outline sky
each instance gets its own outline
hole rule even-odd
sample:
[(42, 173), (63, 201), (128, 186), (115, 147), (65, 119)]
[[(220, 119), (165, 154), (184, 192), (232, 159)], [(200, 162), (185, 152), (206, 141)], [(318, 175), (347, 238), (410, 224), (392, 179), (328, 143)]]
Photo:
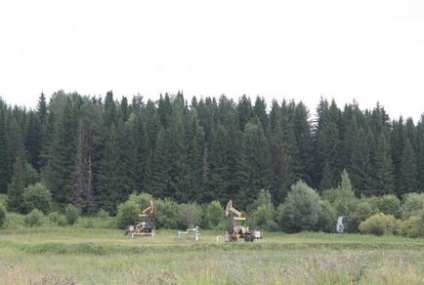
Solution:
[(321, 98), (333, 99), (340, 108), (355, 101), (362, 110), (371, 109), (379, 102), (393, 119), (412, 117), (416, 123), (424, 112), (424, 0), (306, 0), (280, 1), (220, 0), (209, 1), (189, 0), (164, 0), (148, 1), (138, 0), (102, 1), (66, 0), (1, 0), (0, 5), (0, 96), (7, 104), (34, 108), (42, 91), (48, 99), (54, 91), (77, 92), (82, 95), (104, 97), (107, 91), (112, 90), (116, 99), (140, 94), (146, 99), (157, 100), (160, 94), (183, 92), (186, 99), (225, 95), (237, 101), (243, 95), (249, 96), (253, 103), (257, 95), (264, 97), (269, 107), (273, 99), (280, 102), (284, 99), (304, 102), (313, 115)]

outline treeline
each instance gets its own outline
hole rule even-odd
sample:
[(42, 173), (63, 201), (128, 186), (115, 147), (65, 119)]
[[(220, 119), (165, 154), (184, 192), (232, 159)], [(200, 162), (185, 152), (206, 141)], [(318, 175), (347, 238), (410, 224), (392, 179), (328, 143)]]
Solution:
[(192, 98), (189, 103), (181, 93), (161, 96), (158, 101), (146, 100), (141, 96), (114, 98), (113, 92), (108, 92), (104, 98), (59, 92), (52, 95), (49, 103), (42, 93), (35, 110), (9, 106), (0, 99), (0, 193), (7, 195), (8, 211), (25, 212), (23, 195), (27, 187), (41, 181), (50, 192), (55, 206), (62, 209), (69, 204), (77, 205), (86, 214), (96, 213), (101, 209), (115, 215), (119, 204), (127, 200), (131, 193), (147, 192), (157, 198), (171, 198), (180, 203), (196, 202), (202, 204), (217, 200), (224, 204), (230, 199), (243, 210), (256, 200), (261, 189), (268, 190), (275, 206), (283, 203), (292, 185), (300, 180), (320, 192), (337, 187), (341, 181), (340, 174), (344, 169), (348, 171), (356, 196), (378, 196), (393, 194), (399, 197), (406, 193), (422, 192), (424, 188), (424, 135), (423, 118), (416, 125), (411, 118), (392, 120), (380, 104), (371, 110), (362, 110), (354, 103), (339, 108), (335, 102), (320, 98), (316, 118), (311, 118), (309, 111), (302, 102), (288, 101), (273, 101), (269, 107), (263, 98), (257, 97), (253, 103), (248, 96), (242, 96), (237, 102), (225, 96), (217, 98)]

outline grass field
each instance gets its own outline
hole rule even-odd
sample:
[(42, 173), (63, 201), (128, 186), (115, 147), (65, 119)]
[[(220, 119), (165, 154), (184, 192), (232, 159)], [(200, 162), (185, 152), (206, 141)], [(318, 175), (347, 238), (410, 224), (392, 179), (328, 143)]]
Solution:
[(295, 234), (265, 233), (264, 238), (257, 242), (250, 243), (242, 242), (234, 243), (216, 242), (217, 232), (202, 232), (200, 241), (196, 242), (184, 236), (180, 241), (175, 239), (175, 231), (158, 231), (156, 237), (128, 237), (118, 230), (70, 228), (49, 228), (0, 230), (0, 284), (409, 284), (424, 284), (424, 241), (419, 239), (409, 239), (398, 237), (378, 237), (365, 235), (308, 233)]

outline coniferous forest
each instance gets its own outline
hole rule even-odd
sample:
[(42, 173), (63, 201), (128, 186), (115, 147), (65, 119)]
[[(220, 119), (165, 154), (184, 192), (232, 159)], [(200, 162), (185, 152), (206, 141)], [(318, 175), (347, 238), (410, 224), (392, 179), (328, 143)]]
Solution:
[(259, 96), (253, 99), (243, 95), (237, 102), (227, 97), (186, 98), (180, 93), (173, 95), (161, 95), (158, 101), (146, 100), (140, 96), (115, 98), (111, 91), (104, 98), (59, 92), (54, 93), (48, 103), (42, 93), (34, 110), (10, 106), (0, 99), (0, 193), (7, 195), (9, 211), (23, 212), (23, 194), (26, 186), (41, 181), (47, 186), (56, 205), (61, 208), (71, 203), (81, 208), (85, 214), (93, 214), (102, 209), (114, 214), (119, 203), (126, 201), (131, 193), (146, 192), (158, 198), (169, 197), (180, 203), (196, 202), (207, 203), (216, 200), (226, 203), (230, 199), (243, 209), (256, 199), (261, 189), (268, 190), (275, 205), (282, 204), (292, 184), (300, 180), (319, 191), (334, 188), (339, 184), (343, 170), (347, 170), (357, 197), (393, 194), (399, 197), (407, 193), (424, 191), (424, 116), (416, 125), (412, 119), (391, 118), (378, 103), (372, 110), (361, 110), (356, 103), (341, 106), (322, 98), (317, 103), (316, 116), (312, 117), (309, 109), (301, 102), (276, 100), (267, 105), (264, 99)]

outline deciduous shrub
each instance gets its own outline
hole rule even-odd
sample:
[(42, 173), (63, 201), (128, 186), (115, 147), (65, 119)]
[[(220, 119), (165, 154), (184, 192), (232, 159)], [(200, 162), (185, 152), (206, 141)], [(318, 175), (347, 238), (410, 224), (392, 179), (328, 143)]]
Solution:
[(0, 205), (0, 227), (4, 227), (2, 226), (6, 223), (7, 213), (5, 205), (1, 204)]
[(224, 210), (219, 201), (215, 200), (208, 204), (206, 208), (205, 223), (207, 227), (212, 229), (216, 229), (222, 225), (224, 221), (225, 214)]
[(26, 215), (24, 219), (25, 223), (31, 227), (41, 226), (43, 223), (44, 217), (43, 213), (39, 210), (37, 209), (33, 209), (30, 213)]
[[(333, 204), (332, 205), (335, 209), (337, 215), (341, 215), (347, 217), (354, 211), (359, 201), (357, 200), (359, 200), (355, 195), (349, 180), (342, 175), (342, 181), (342, 182), (335, 191), (337, 192), (337, 196)], [(344, 181), (343, 179), (345, 179), (348, 181)]]
[[(116, 221), (118, 228), (125, 229), (130, 225), (134, 225), (140, 222), (139, 213), (145, 208), (150, 206), (150, 201), (154, 201), (154, 220), (156, 220), (156, 215), (157, 211), (156, 210), (158, 205), (151, 194), (145, 193), (134, 193), (130, 195), (127, 201), (119, 205), (116, 218)], [(97, 217), (102, 217), (102, 215), (105, 220), (109, 215), (106, 211), (100, 210)]]
[(71, 204), (68, 204), (65, 209), (65, 218), (68, 225), (73, 225), (77, 222), (79, 217), (81, 213), (81, 210), (77, 207)]
[(270, 208), (265, 205), (259, 205), (252, 214), (252, 226), (256, 229), (262, 229), (268, 231), (275, 231), (279, 230), (279, 226), (275, 221), (274, 215), (275, 217), (275, 210)]
[(139, 210), (141, 210), (149, 206), (150, 205), (150, 201), (153, 201), (154, 199), (152, 195), (147, 193), (146, 193), (143, 192), (138, 194), (134, 193), (130, 195), (127, 201), (131, 201), (135, 203), (138, 207)]
[(178, 227), (178, 204), (173, 200), (169, 198), (165, 198), (164, 200), (159, 199), (155, 201), (155, 208), (156, 208), (154, 217), (155, 223), (156, 228), (177, 229)]
[(110, 216), (108, 212), (103, 209), (100, 209), (97, 214), (97, 217), (102, 220), (105, 220), (109, 218)]
[(361, 198), (358, 203), (354, 210), (346, 217), (344, 221), (345, 223), (345, 231), (353, 233), (355, 233), (359, 232), (359, 227), (360, 223), (364, 221), (368, 218), (377, 213), (377, 210), (372, 206), (373, 202), (371, 202), (375, 199), (365, 198)]
[(27, 212), (31, 212), (33, 209), (37, 209), (41, 211), (45, 214), (49, 212), (51, 205), (52, 201), (52, 197), (50, 192), (44, 184), (40, 183), (30, 185), (25, 188), (23, 196)]
[(390, 194), (389, 195), (385, 195), (380, 197), (375, 197), (377, 198), (373, 200), (374, 202), (374, 206), (378, 211), (387, 215), (392, 215), (396, 217), (400, 217), (400, 208), (401, 204), (400, 200), (394, 195)]
[(326, 189), (322, 191), (321, 195), (322, 199), (327, 201), (331, 203), (329, 204), (334, 204), (339, 195), (339, 191), (335, 188), (329, 188), (331, 189)]
[(179, 227), (182, 228), (192, 228), (200, 225), (202, 219), (203, 213), (202, 209), (199, 205), (194, 203), (189, 203), (191, 204), (179, 204), (178, 207), (178, 217)]
[[(329, 201), (331, 205), (335, 210), (336, 218), (339, 216), (343, 216), (344, 230), (351, 232), (356, 232), (358, 224), (356, 224), (354, 219), (352, 216), (359, 202), (359, 200), (355, 195), (353, 187), (348, 173), (346, 169), (341, 173), (341, 181), (339, 185), (335, 188), (324, 190), (322, 193), (322, 198), (327, 201)], [(336, 223), (334, 223), (333, 228), (334, 230)]]
[(0, 205), (3, 205), (5, 208), (7, 205), (7, 195), (5, 194), (0, 193)]
[(402, 222), (401, 225), (401, 234), (408, 237), (415, 238), (420, 237), (424, 237), (424, 211), (423, 211), (418, 215), (409, 217), (407, 220)]
[(138, 223), (139, 217), (138, 219), (139, 210), (140, 210), (136, 202), (130, 200), (119, 205), (117, 215), (117, 224), (120, 229), (124, 229), (128, 227), (130, 225), (134, 225)]
[(401, 216), (403, 220), (406, 220), (410, 218), (408, 217), (415, 216), (420, 215), (420, 214), (424, 209), (424, 193), (410, 193), (403, 196), (403, 201), (404, 201), (401, 207)]
[(269, 231), (276, 231), (279, 229), (278, 225), (275, 221), (275, 217), (276, 213), (275, 208), (272, 202), (271, 194), (266, 190), (262, 189), (259, 193), (258, 197), (252, 204), (252, 206), (249, 211), (250, 213), (252, 223), (251, 225), (257, 229), (261, 229)]
[(283, 206), (279, 207), (279, 223), (283, 230), (290, 232), (309, 231), (314, 230), (321, 214), (322, 207), (319, 201), (321, 199), (317, 192), (302, 181), (292, 185)]
[(359, 229), (361, 233), (368, 234), (373, 234), (378, 236), (385, 235), (391, 235), (395, 233), (397, 229), (396, 228), (396, 224), (397, 226), (396, 220), (393, 215), (388, 215), (381, 213), (377, 213), (370, 217), (359, 225)]
[(324, 200), (319, 201), (319, 202), (321, 206), (321, 210), (318, 221), (315, 227), (315, 230), (320, 231), (329, 232), (333, 232), (336, 230), (336, 226), (337, 216), (335, 210), (332, 206), (329, 201), (325, 200)]
[(63, 215), (61, 215), (57, 212), (53, 212), (48, 215), (49, 221), (51, 225), (65, 226), (66, 225), (66, 221)]

